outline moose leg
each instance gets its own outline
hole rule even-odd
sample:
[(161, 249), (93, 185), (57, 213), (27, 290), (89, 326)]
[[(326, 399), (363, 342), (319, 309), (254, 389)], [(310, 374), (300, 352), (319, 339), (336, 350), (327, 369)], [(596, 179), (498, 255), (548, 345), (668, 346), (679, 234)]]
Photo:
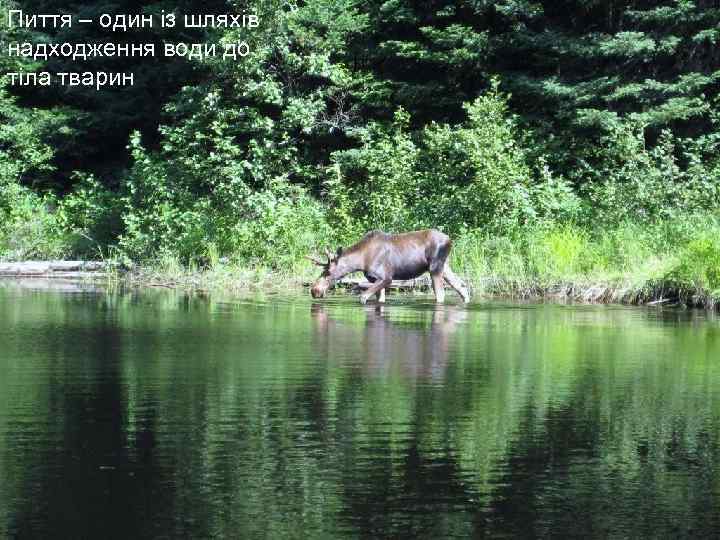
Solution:
[(436, 303), (444, 303), (444, 291), (443, 272), (431, 274), (432, 284), (433, 289), (436, 299)]
[[(375, 292), (378, 303), (385, 303), (385, 292), (386, 290), (387, 289), (383, 288), (379, 290), (381, 291)], [(365, 276), (367, 280), (371, 283), (373, 283), (377, 282), (377, 278), (376, 278), (372, 275), (365, 273)]]
[(462, 298), (464, 303), (468, 303), (470, 299), (469, 293), (467, 289), (463, 283), (451, 270), (449, 264), (445, 263), (443, 275), (444, 279)]
[(360, 295), (360, 303), (365, 304), (370, 297), (374, 294), (379, 293), (392, 283), (392, 279), (387, 278), (376, 280), (364, 293)]
[[(375, 292), (378, 303), (385, 303), (385, 294), (386, 290), (387, 289), (383, 288), (381, 289), (376, 294)], [(365, 273), (365, 277), (369, 282), (374, 283), (378, 280), (374, 277), (373, 276), (368, 274), (369, 273)]]
[(383, 288), (381, 290), (376, 293), (376, 295), (378, 303), (385, 303), (385, 298), (386, 290), (387, 289)]

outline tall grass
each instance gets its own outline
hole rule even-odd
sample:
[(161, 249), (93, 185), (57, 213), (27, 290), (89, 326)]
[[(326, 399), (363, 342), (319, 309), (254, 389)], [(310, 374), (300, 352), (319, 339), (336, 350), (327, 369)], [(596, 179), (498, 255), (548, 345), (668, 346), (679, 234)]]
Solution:
[(626, 221), (610, 229), (594, 230), (570, 224), (539, 226), (509, 236), (466, 235), (456, 240), (452, 260), (453, 265), (479, 293), (512, 295), (525, 297), (561, 295), (591, 301), (672, 301), (695, 305), (714, 305), (720, 296), (720, 221), (715, 215), (697, 215), (675, 220), (643, 225)]
[(153, 263), (137, 267), (133, 271), (118, 279), (137, 286), (166, 287), (224, 293), (238, 293), (250, 290), (284, 291), (289, 290), (297, 290), (317, 276), (317, 267), (302, 259), (285, 268), (272, 267), (263, 265), (240, 263), (221, 258), (212, 259), (206, 265), (184, 264), (176, 255), (166, 254)]
[[(451, 259), (452, 268), (473, 288), (475, 296), (498, 295), (520, 298), (558, 298), (592, 302), (662, 303), (714, 307), (720, 302), (720, 219), (713, 215), (696, 215), (677, 220), (647, 225), (626, 222), (607, 230), (596, 230), (571, 224), (555, 225), (539, 225), (505, 236), (495, 236), (476, 232), (455, 238)], [(130, 280), (136, 284), (178, 287), (227, 292), (255, 289), (280, 290), (299, 289), (317, 276), (318, 269), (302, 260), (282, 269), (231, 262), (215, 256), (203, 267), (182, 264), (178, 258), (168, 255), (133, 273)]]

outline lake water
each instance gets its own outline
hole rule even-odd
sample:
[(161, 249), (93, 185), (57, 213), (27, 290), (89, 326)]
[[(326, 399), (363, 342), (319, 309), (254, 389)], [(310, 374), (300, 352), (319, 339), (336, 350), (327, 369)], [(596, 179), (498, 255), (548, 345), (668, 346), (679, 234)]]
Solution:
[(386, 307), (365, 306), (342, 294), (314, 304), (308, 296), (234, 299), (191, 295), (166, 290), (123, 293), (31, 290), (0, 282), (0, 538), (170, 538), (539, 537), (694, 537), (720, 534), (720, 322), (705, 312), (607, 306), (540, 305), (484, 302), (436, 307), (429, 296), (390, 296)]

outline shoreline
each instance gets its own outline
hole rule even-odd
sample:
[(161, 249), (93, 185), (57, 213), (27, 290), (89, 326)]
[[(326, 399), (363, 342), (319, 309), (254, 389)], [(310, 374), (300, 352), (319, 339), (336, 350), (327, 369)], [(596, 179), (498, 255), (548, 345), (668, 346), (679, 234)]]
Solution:
[[(63, 289), (62, 284), (76, 283), (87, 285), (115, 286), (122, 285), (132, 288), (162, 288), (210, 293), (217, 292), (232, 294), (261, 290), (271, 292), (282, 290), (305, 291), (316, 277), (313, 267), (304, 268), (295, 273), (279, 272), (267, 269), (224, 265), (201, 269), (174, 267), (136, 267), (129, 270), (112, 263), (96, 261), (30, 261), (22, 263), (0, 263), (0, 280), (22, 282), (33, 288), (44, 282), (49, 289)], [(589, 304), (658, 305), (666, 307), (680, 307), (713, 310), (720, 308), (720, 297), (691, 285), (661, 279), (639, 280), (627, 276), (616, 280), (560, 279), (543, 282), (539, 280), (517, 279), (501, 276), (468, 277), (461, 276), (470, 289), (472, 297), (529, 301), (573, 302)], [(429, 277), (422, 276), (413, 280), (395, 281), (391, 287), (391, 294), (427, 293), (431, 290)], [(335, 285), (351, 294), (368, 285), (363, 278), (349, 277)]]
[[(630, 276), (621, 276), (614, 280), (594, 280), (590, 277), (581, 279), (531, 280), (502, 276), (468, 276), (457, 273), (470, 289), (471, 297), (529, 301), (575, 302), (589, 304), (657, 305), (714, 310), (720, 308), (720, 297), (688, 284), (681, 284), (668, 279), (634, 279)], [(179, 270), (138, 269), (119, 278), (134, 287), (156, 287), (236, 294), (246, 291), (306, 290), (317, 277), (314, 267), (309, 267), (292, 274), (278, 272), (262, 268), (251, 268), (220, 265), (214, 268), (199, 270)], [(430, 279), (426, 274), (413, 280), (393, 281), (390, 294), (431, 293)], [(361, 277), (347, 276), (334, 287), (345, 289), (350, 295), (366, 286), (366, 281)], [(455, 293), (446, 285), (446, 290), (451, 296)]]

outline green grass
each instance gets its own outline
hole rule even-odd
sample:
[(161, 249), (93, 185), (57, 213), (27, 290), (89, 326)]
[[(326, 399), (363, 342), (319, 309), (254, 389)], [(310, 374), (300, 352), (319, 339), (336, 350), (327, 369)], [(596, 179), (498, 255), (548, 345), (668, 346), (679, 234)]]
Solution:
[[(625, 223), (608, 230), (594, 231), (568, 224), (527, 229), (518, 234), (494, 238), (480, 233), (466, 235), (455, 239), (451, 261), (452, 267), (472, 288), (475, 296), (500, 296), (516, 298), (540, 298), (571, 299), (588, 302), (647, 303), (656, 302), (713, 308), (720, 304), (720, 221), (715, 217), (705, 215), (651, 225)], [(318, 269), (304, 260), (283, 271), (265, 267), (223, 263), (221, 258), (214, 256), (205, 268), (183, 266), (176, 258), (169, 256), (135, 270), (125, 278), (134, 285), (173, 287), (232, 293), (250, 290), (299, 290), (317, 277)]]
[(284, 271), (261, 266), (253, 266), (236, 263), (225, 263), (220, 259), (213, 260), (206, 267), (184, 266), (176, 257), (166, 256), (156, 261), (137, 267), (125, 275), (116, 278), (135, 286), (146, 286), (180, 288), (213, 292), (238, 293), (250, 290), (283, 290), (300, 289), (306, 283), (317, 277), (317, 269), (311, 263), (302, 261)]
[[(536, 224), (498, 237), (479, 231), (455, 237), (451, 260), (452, 268), (468, 282), (476, 296), (500, 296), (526, 298), (569, 298), (583, 301), (644, 303), (657, 301), (712, 308), (720, 303), (720, 214), (706, 212), (650, 224), (631, 222), (592, 228), (569, 224)], [(110, 276), (114, 282), (124, 281), (137, 286), (174, 287), (233, 293), (253, 289), (281, 290), (298, 289), (318, 276), (318, 269), (303, 259), (304, 249), (272, 251), (282, 254), (275, 266), (266, 256), (260, 264), (245, 262), (242, 254), (221, 254), (217, 246), (211, 243), (206, 246), (202, 267), (182, 264), (177, 255), (166, 255), (147, 261), (127, 274)], [(76, 256), (73, 236), (61, 227), (56, 217), (38, 197), (21, 190), (13, 194), (14, 203), (2, 211), (5, 220), (0, 226), (0, 260), (46, 259)], [(128, 262), (116, 247), (98, 251), (104, 259)], [(318, 237), (318, 243), (325, 243), (325, 235), (308, 226), (304, 234)]]
[(714, 307), (720, 299), (720, 223), (716, 217), (706, 215), (652, 225), (622, 224), (610, 230), (593, 231), (570, 225), (540, 227), (512, 236), (498, 238), (470, 235), (456, 240), (452, 261), (454, 269), (466, 278), (478, 294), (524, 297), (568, 297), (585, 301), (624, 302), (636, 303), (663, 301), (688, 305)]

